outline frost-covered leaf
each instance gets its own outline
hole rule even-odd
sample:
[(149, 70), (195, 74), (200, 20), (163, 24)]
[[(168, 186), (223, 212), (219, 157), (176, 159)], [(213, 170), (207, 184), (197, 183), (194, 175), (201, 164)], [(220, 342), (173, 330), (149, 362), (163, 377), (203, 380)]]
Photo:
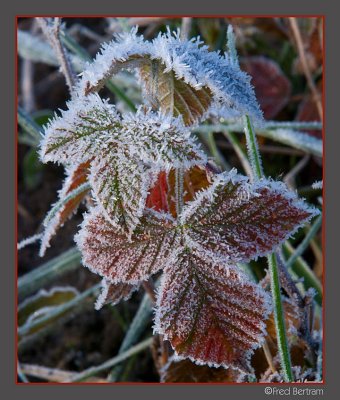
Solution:
[(157, 219), (152, 215), (146, 216), (142, 219), (141, 223), (132, 236), (130, 240), (116, 228), (112, 226), (102, 214), (99, 208), (91, 209), (91, 214), (86, 215), (81, 228), (75, 239), (83, 257), (83, 263), (92, 271), (102, 276), (109, 282), (114, 284), (123, 283), (135, 285), (149, 278), (149, 276), (157, 272), (165, 266), (170, 255), (176, 247), (175, 244), (175, 232), (167, 216), (159, 214)]
[(319, 212), (302, 201), (282, 183), (266, 179), (262, 179), (253, 184), (249, 183), (248, 178), (238, 175), (234, 170), (229, 173), (223, 173), (216, 176), (211, 186), (197, 195), (195, 200), (184, 207), (180, 220), (185, 229), (186, 244), (190, 247), (198, 248), (203, 252), (205, 257), (212, 259), (221, 259), (230, 263), (245, 262), (257, 257), (262, 256), (273, 250), (290, 236), (300, 227)]
[(203, 87), (199, 90), (189, 85), (183, 79), (178, 79), (173, 71), (165, 72), (166, 67), (159, 60), (151, 60), (143, 63), (140, 69), (140, 74), (146, 96), (148, 100), (154, 109), (160, 109), (165, 112), (175, 116), (182, 116), (183, 120), (186, 125), (191, 125), (198, 121), (207, 111), (211, 105), (213, 98), (212, 94), (207, 87)]
[(59, 193), (59, 197), (60, 207), (55, 211), (54, 215), (48, 215), (44, 222), (45, 229), (41, 239), (40, 256), (43, 256), (50, 245), (50, 241), (57, 231), (64, 223), (77, 209), (82, 200), (84, 199), (88, 192), (88, 190), (81, 191), (81, 192), (68, 200), (67, 201), (67, 196), (86, 182), (88, 172), (89, 162), (85, 162), (77, 165), (67, 171), (67, 176)]
[(96, 94), (84, 98), (76, 97), (68, 103), (68, 110), (61, 112), (61, 116), (57, 116), (49, 123), (45, 129), (45, 136), (40, 145), (40, 154), (43, 162), (51, 161), (61, 163), (69, 164), (79, 163), (88, 161), (99, 154), (109, 146), (113, 146), (117, 144), (122, 127), (120, 118), (116, 111), (114, 106), (104, 101)]
[(99, 98), (98, 94), (93, 94), (86, 97), (73, 99), (68, 105), (69, 109), (53, 120), (46, 129), (46, 134), (41, 146), (41, 156), (43, 161), (51, 161), (67, 163), (77, 163), (90, 162), (90, 174), (89, 179), (94, 196), (107, 218), (116, 226), (122, 226), (127, 232), (131, 233), (137, 225), (144, 209), (148, 192), (160, 170), (167, 170), (179, 167), (188, 168), (194, 165), (206, 163), (206, 156), (195, 141), (190, 136), (190, 132), (179, 119), (174, 118), (140, 108), (135, 115), (129, 114), (122, 117), (116, 112), (115, 108)]
[(152, 42), (144, 41), (143, 37), (137, 35), (137, 30), (133, 29), (130, 33), (118, 34), (115, 40), (108, 44), (104, 44), (102, 50), (96, 57), (93, 63), (87, 65), (79, 85), (78, 92), (82, 95), (98, 91), (108, 78), (122, 69), (137, 70), (150, 103), (165, 112), (170, 112), (174, 115), (183, 115), (184, 122), (189, 125), (205, 117), (210, 110), (224, 115), (236, 117), (246, 114), (250, 115), (254, 121), (262, 121), (262, 114), (257, 103), (248, 75), (241, 71), (237, 65), (230, 61), (227, 55), (223, 56), (216, 52), (209, 51), (198, 38), (187, 41), (180, 40), (179, 33), (160, 33)]
[(123, 283), (112, 284), (104, 278), (102, 281), (102, 287), (101, 292), (96, 302), (95, 306), (96, 310), (100, 309), (106, 304), (110, 304), (113, 306), (117, 304), (121, 301), (124, 300), (124, 301), (129, 300), (132, 295), (139, 287), (139, 285), (135, 285)]
[(183, 249), (165, 269), (165, 276), (159, 292), (155, 325), (155, 330), (169, 340), (178, 355), (192, 360), (199, 364), (229, 367), (247, 372), (251, 370), (249, 359), (254, 348), (258, 347), (263, 340), (265, 331), (265, 321), (270, 310), (269, 296), (258, 285), (251, 283), (245, 275), (235, 267), (231, 267), (221, 264), (214, 264), (203, 259), (199, 253)]
[(153, 179), (153, 175), (149, 169), (139, 161), (124, 154), (118, 151), (116, 153), (112, 152), (104, 158), (96, 158), (91, 164), (89, 181), (93, 190), (94, 197), (108, 220), (115, 226), (131, 232), (138, 224), (144, 208), (148, 192), (148, 188), (152, 185)]

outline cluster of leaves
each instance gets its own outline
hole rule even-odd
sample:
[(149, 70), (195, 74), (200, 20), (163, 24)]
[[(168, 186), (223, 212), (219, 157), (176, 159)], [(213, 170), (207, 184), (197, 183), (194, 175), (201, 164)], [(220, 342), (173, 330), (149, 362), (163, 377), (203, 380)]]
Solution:
[[(191, 135), (191, 129), (211, 115), (221, 115), (236, 119), (248, 114), (256, 124), (262, 124), (262, 116), (247, 74), (242, 72), (232, 56), (209, 51), (198, 39), (181, 40), (178, 32), (161, 34), (151, 42), (146, 41), (134, 31), (117, 36), (115, 40), (104, 46), (92, 64), (87, 64), (66, 111), (55, 117), (46, 128), (40, 149), (41, 160), (62, 163), (69, 173), (60, 194), (60, 199), (46, 219), (41, 249), (43, 255), (52, 236), (86, 197), (89, 208), (76, 239), (86, 267), (103, 277), (103, 291), (97, 303), (98, 309), (106, 300), (115, 303), (128, 298), (144, 282), (160, 271), (164, 271), (158, 288), (154, 331), (170, 342), (177, 358), (187, 358), (199, 364), (235, 369), (247, 373), (251, 373), (250, 356), (263, 343), (267, 318), (271, 311), (270, 295), (260, 286), (251, 281), (236, 265), (270, 253), (318, 212), (300, 200), (281, 183), (268, 179), (251, 182), (233, 170), (228, 173), (217, 173), (212, 170), (204, 153)], [(97, 93), (107, 79), (122, 69), (136, 72), (144, 91), (145, 103), (136, 113), (120, 115), (114, 106), (101, 98)], [(204, 177), (195, 185), (193, 177), (199, 173)]]

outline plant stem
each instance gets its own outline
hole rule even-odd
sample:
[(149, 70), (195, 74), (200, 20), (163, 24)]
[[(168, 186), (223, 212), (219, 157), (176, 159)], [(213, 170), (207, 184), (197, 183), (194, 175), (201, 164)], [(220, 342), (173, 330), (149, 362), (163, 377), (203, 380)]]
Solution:
[(183, 200), (184, 183), (183, 181), (184, 177), (184, 173), (183, 168), (180, 167), (175, 169), (175, 186), (176, 206), (176, 211), (177, 217), (178, 219), (183, 209), (183, 205), (184, 199)]
[(281, 360), (281, 364), (283, 371), (283, 375), (286, 382), (293, 382), (293, 376), (291, 367), (291, 363), (288, 345), (285, 332), (285, 326), (281, 296), (279, 277), (278, 267), (277, 262), (276, 255), (273, 253), (267, 257), (269, 266), (270, 277), (271, 285), (272, 297), (274, 305), (274, 315), (276, 332), (277, 336), (278, 348), (280, 354)]
[[(278, 346), (283, 374), (285, 381), (289, 382), (293, 381), (293, 376), (290, 357), (289, 349), (286, 334), (280, 287), (279, 272), (277, 261), (275, 253), (273, 253), (267, 257), (270, 274), (271, 288), (274, 310), (275, 329), (276, 331)], [(256, 135), (251, 123), (249, 116), (244, 116), (244, 124), (249, 156), (253, 171), (254, 180), (263, 178), (263, 172), (261, 160), (256, 139)]]
[(121, 362), (138, 353), (148, 348), (152, 344), (153, 338), (151, 337), (130, 348), (130, 349), (116, 356), (102, 364), (98, 366), (90, 368), (78, 374), (73, 378), (66, 382), (79, 382), (84, 380), (87, 378), (105, 370), (116, 365)]
[(244, 118), (244, 122), (245, 132), (247, 144), (248, 155), (251, 165), (253, 173), (253, 179), (255, 180), (263, 178), (263, 170), (257, 143), (256, 137), (250, 118), (246, 115)]

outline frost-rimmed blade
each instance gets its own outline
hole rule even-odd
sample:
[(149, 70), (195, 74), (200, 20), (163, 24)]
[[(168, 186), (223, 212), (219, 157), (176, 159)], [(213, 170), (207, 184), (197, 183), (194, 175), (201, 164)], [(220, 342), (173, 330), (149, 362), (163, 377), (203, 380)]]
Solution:
[(41, 244), (39, 254), (42, 257), (45, 253), (48, 247), (50, 247), (50, 241), (57, 231), (73, 213), (75, 213), (79, 205), (88, 193), (88, 189), (81, 192), (68, 200), (67, 197), (71, 192), (76, 190), (87, 181), (87, 176), (90, 162), (86, 162), (77, 165), (71, 168), (67, 172), (67, 176), (59, 193), (59, 201), (65, 201), (53, 216), (48, 215), (44, 222), (44, 226), (45, 228), (41, 240)]
[(251, 372), (250, 357), (254, 349), (260, 346), (264, 339), (265, 331), (265, 321), (271, 309), (269, 295), (258, 285), (254, 284), (236, 268), (220, 264), (214, 264), (204, 259), (198, 252), (187, 249), (183, 249), (165, 269), (165, 275), (158, 295), (157, 310), (155, 321), (155, 331), (163, 335), (165, 339), (169, 340), (176, 353), (179, 357), (188, 358), (197, 363), (217, 367), (222, 366), (226, 368), (230, 367), (245, 372)]
[(93, 63), (88, 65), (85, 69), (77, 91), (83, 96), (98, 91), (108, 78), (122, 69), (137, 70), (147, 97), (151, 105), (175, 116), (182, 115), (186, 125), (191, 125), (206, 117), (210, 111), (220, 114), (236, 117), (246, 114), (250, 116), (255, 123), (262, 123), (263, 118), (252, 87), (250, 83), (250, 77), (245, 73), (225, 55), (223, 56), (216, 52), (212, 52), (197, 38), (187, 41), (180, 40), (179, 33), (161, 33), (151, 42), (144, 41), (143, 37), (137, 35), (137, 29), (133, 29), (130, 33), (120, 35), (109, 44), (105, 44)]
[(146, 163), (150, 163), (162, 169), (168, 170), (181, 167), (185, 169), (189, 168), (195, 165), (203, 165), (207, 163), (207, 158), (199, 143), (192, 137), (189, 129), (184, 126), (181, 118), (175, 118), (168, 114), (161, 112), (155, 112), (140, 107), (135, 114), (130, 113), (123, 116), (122, 124), (131, 143), (130, 151)]
[(148, 191), (156, 177), (154, 173), (140, 161), (133, 158), (126, 154), (118, 148), (101, 158), (96, 158), (91, 164), (89, 180), (91, 185), (93, 194), (99, 206), (106, 217), (114, 226), (127, 232), (131, 233), (138, 224), (143, 212), (145, 205)]
[(308, 205), (301, 200), (282, 183), (267, 179), (261, 179), (252, 185), (246, 177), (236, 174), (236, 169), (228, 173), (223, 173), (216, 176), (212, 185), (207, 189), (196, 196), (195, 200), (184, 207), (180, 222), (185, 228), (186, 243), (189, 247), (200, 248), (206, 257), (213, 259), (220, 259), (232, 264), (236, 262), (245, 262), (258, 257), (266, 255), (290, 237), (302, 226), (314, 216), (320, 214), (318, 210)]
[(155, 213), (149, 214), (142, 219), (141, 223), (129, 240), (122, 232), (110, 224), (102, 214), (101, 209), (98, 207), (93, 209), (85, 217), (78, 234), (76, 235), (75, 240), (82, 254), (83, 264), (93, 272), (98, 274), (103, 277), (112, 284), (122, 283), (135, 285), (146, 279), (166, 266), (168, 260), (175, 247), (175, 232), (170, 217), (164, 214)]
[(114, 106), (103, 100), (96, 94), (86, 97), (76, 97), (67, 104), (69, 110), (61, 111), (61, 116), (57, 116), (45, 127), (45, 136), (40, 145), (40, 157), (43, 162), (53, 161), (54, 162), (70, 164), (85, 162), (89, 160), (100, 153), (108, 144), (112, 145), (122, 138), (120, 136), (122, 130), (121, 121)]
[(109, 304), (113, 306), (117, 304), (122, 300), (126, 301), (129, 300), (134, 292), (139, 289), (139, 285), (130, 284), (122, 283), (113, 284), (103, 278), (101, 285), (102, 285), (101, 292), (96, 301), (95, 306), (95, 310), (100, 310), (105, 304)]

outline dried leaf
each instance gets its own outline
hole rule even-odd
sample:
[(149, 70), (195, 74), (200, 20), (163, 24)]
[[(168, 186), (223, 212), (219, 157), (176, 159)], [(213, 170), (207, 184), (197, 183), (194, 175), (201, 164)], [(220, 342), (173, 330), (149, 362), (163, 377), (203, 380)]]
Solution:
[(229, 263), (244, 262), (267, 254), (293, 234), (296, 230), (319, 212), (298, 199), (294, 193), (289, 191), (283, 183), (266, 179), (262, 179), (251, 185), (247, 178), (239, 175), (234, 170), (229, 173), (223, 173), (216, 176), (211, 186), (197, 195), (195, 200), (184, 207), (180, 220), (184, 228), (184, 233), (187, 246), (200, 249), (204, 257), (214, 260), (222, 260)]
[[(40, 256), (44, 256), (46, 250), (50, 245), (50, 241), (57, 231), (64, 223), (76, 210), (87, 194), (89, 190), (84, 190), (64, 203), (56, 212), (52, 218), (47, 218), (44, 222), (45, 229), (41, 239)], [(78, 188), (87, 181), (89, 162), (85, 162), (77, 165), (67, 171), (67, 176), (59, 193), (59, 201), (63, 201), (70, 193)]]
[(133, 285), (124, 283), (112, 284), (104, 278), (102, 281), (102, 290), (96, 302), (95, 306), (96, 310), (100, 309), (106, 304), (110, 304), (113, 306), (117, 304), (121, 301), (124, 300), (124, 301), (129, 300), (132, 295), (139, 287), (139, 285)]
[(160, 290), (157, 304), (158, 308), (155, 320), (155, 328), (157, 332), (163, 335), (165, 339), (169, 340), (178, 355), (192, 360), (199, 364), (228, 367), (245, 372), (251, 372), (249, 360), (254, 348), (258, 347), (264, 338), (265, 328), (265, 321), (270, 310), (269, 296), (259, 286), (248, 281), (247, 277), (235, 267), (229, 267), (225, 265), (208, 262), (201, 257), (199, 253), (183, 249), (165, 269), (165, 276)]
[(140, 70), (140, 74), (141, 78), (147, 98), (154, 109), (161, 109), (162, 111), (171, 115), (182, 117), (185, 125), (191, 125), (200, 120), (207, 111), (211, 105), (213, 98), (212, 94), (208, 88), (203, 87), (199, 90), (197, 90), (185, 82), (184, 79), (178, 79), (175, 75), (173, 71), (165, 72), (165, 68), (160, 61), (150, 60), (143, 64)]
[(91, 209), (91, 214), (86, 215), (80, 230), (75, 239), (82, 254), (83, 258), (83, 263), (92, 271), (100, 275), (113, 284), (117, 284), (122, 283), (134, 285), (139, 284), (142, 280), (147, 280), (149, 276), (157, 272), (165, 266), (170, 255), (173, 250), (175, 239), (175, 233), (167, 216), (158, 214), (158, 219), (151, 215), (144, 217), (139, 228), (135, 232), (129, 241), (126, 236), (110, 224), (102, 214), (99, 208)]

